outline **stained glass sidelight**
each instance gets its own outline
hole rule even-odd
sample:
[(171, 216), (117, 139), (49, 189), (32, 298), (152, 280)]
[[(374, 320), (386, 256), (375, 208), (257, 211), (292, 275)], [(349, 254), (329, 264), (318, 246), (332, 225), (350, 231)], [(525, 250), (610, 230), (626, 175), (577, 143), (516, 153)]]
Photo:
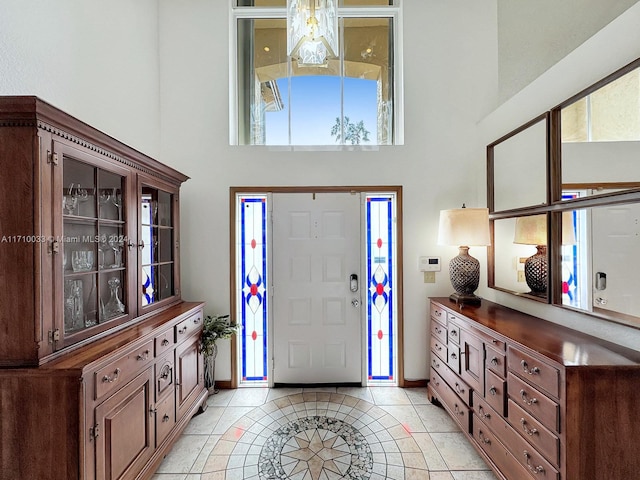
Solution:
[(388, 383), (395, 382), (394, 373), (395, 364), (394, 351), (394, 272), (395, 259), (393, 255), (395, 249), (394, 210), (394, 197), (390, 195), (374, 195), (366, 197), (366, 253), (368, 290), (367, 295), (367, 367), (369, 383)]
[(267, 263), (266, 220), (267, 210), (266, 206), (267, 200), (266, 196), (240, 196), (239, 201), (239, 235), (238, 288), (241, 293), (239, 309), (242, 331), (240, 340), (241, 370), (241, 383), (248, 384), (253, 384), (267, 381), (267, 287)]

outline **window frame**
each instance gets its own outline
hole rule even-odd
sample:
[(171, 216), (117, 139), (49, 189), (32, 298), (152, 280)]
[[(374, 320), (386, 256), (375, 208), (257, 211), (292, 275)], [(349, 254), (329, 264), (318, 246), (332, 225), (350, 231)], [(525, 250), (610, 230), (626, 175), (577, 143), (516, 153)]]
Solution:
[(394, 0), (394, 5), (370, 7), (338, 7), (339, 18), (376, 18), (385, 17), (391, 19), (393, 27), (393, 116), (393, 122), (392, 143), (388, 145), (353, 145), (347, 144), (325, 145), (244, 145), (239, 142), (239, 122), (240, 118), (237, 59), (239, 51), (238, 44), (238, 21), (242, 19), (281, 19), (286, 18), (286, 7), (256, 7), (236, 6), (236, 1), (230, 2), (229, 59), (229, 145), (259, 147), (277, 150), (312, 150), (316, 151), (327, 150), (377, 150), (381, 147), (390, 147), (404, 145), (404, 120), (403, 61), (402, 8), (400, 0)]

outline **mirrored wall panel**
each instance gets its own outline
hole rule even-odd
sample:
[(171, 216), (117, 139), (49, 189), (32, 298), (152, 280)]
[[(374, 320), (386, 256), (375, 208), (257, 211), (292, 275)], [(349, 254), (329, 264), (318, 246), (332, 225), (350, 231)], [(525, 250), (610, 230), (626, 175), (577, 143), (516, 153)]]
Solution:
[(563, 200), (570, 198), (564, 195), (564, 191), (574, 188), (592, 189), (598, 195), (598, 190), (615, 188), (622, 190), (640, 188), (640, 67), (633, 68), (633, 63), (628, 72), (611, 81), (603, 80), (602, 85), (562, 108), (560, 113), (561, 125), (561, 161)]
[(525, 125), (492, 144), (488, 146), (488, 154), (489, 170), (492, 174), (493, 200), (493, 207), (489, 206), (492, 211), (501, 211), (547, 204), (547, 139), (548, 117), (544, 115)]

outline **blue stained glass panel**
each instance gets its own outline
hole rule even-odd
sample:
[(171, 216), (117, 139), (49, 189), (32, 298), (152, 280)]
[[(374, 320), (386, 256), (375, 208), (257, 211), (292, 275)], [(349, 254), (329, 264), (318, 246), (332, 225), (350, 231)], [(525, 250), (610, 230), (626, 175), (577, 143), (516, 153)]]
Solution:
[(248, 384), (267, 381), (267, 262), (266, 225), (267, 219), (266, 196), (241, 196), (239, 200), (240, 217), (239, 232), (239, 257), (238, 288), (241, 293), (239, 310), (242, 329), (240, 337), (241, 373), (241, 383)]
[(369, 383), (391, 383), (395, 381), (394, 374), (395, 363), (394, 340), (394, 263), (395, 238), (394, 223), (394, 197), (390, 195), (372, 195), (366, 197), (366, 251), (367, 273), (367, 374)]

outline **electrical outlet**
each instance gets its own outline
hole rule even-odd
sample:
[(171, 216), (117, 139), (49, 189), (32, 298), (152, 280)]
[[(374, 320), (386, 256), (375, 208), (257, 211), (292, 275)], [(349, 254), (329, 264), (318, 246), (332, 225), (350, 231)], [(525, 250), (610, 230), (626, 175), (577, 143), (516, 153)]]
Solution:
[(433, 271), (425, 271), (424, 274), (424, 283), (435, 283), (435, 272)]
[(520, 282), (524, 282), (526, 281), (525, 276), (525, 274), (523, 270), (518, 270), (517, 273), (517, 281)]

